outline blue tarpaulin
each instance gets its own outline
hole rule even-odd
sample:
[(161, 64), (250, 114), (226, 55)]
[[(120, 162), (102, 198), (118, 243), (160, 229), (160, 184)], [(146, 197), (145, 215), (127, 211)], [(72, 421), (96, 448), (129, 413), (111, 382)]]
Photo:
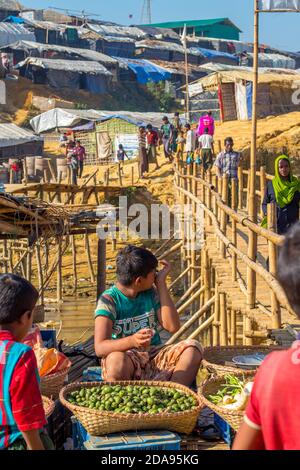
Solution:
[(193, 47), (189, 49), (193, 52), (200, 52), (205, 58), (209, 59), (224, 58), (229, 59), (238, 63), (239, 59), (235, 55), (210, 49), (203, 48), (199, 47)]
[(113, 57), (116, 59), (130, 68), (136, 75), (138, 83), (142, 84), (146, 84), (149, 82), (156, 82), (169, 80), (171, 77), (171, 72), (150, 62), (146, 60), (140, 59), (137, 60), (133, 59), (128, 59), (117, 57)]
[(12, 15), (9, 16), (2, 21), (7, 22), (8, 22), (16, 24), (24, 24), (25, 22), (25, 20), (23, 18), (14, 16)]

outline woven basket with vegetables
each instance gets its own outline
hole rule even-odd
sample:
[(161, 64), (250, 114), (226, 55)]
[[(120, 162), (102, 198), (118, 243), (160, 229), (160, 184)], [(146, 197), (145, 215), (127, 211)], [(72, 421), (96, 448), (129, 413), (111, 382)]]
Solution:
[(202, 366), (206, 368), (210, 372), (218, 375), (242, 373), (246, 376), (250, 376), (253, 375), (253, 370), (246, 370), (225, 364), (229, 361), (230, 363), (235, 356), (248, 355), (254, 354), (258, 353), (267, 354), (273, 351), (283, 349), (278, 346), (270, 346), (223, 346), (209, 347), (204, 349), (203, 356)]
[(221, 417), (236, 431), (237, 431), (243, 421), (244, 413), (250, 393), (252, 381), (254, 376), (254, 372), (252, 372), (252, 377), (237, 373), (233, 375), (228, 374), (214, 378), (205, 382), (199, 389), (200, 398), (204, 406), (207, 406)]
[(129, 430), (163, 429), (188, 434), (193, 431), (201, 408), (201, 403), (199, 397), (185, 386), (171, 382), (141, 381), (122, 381), (113, 383), (105, 382), (89, 382), (69, 384), (60, 391), (60, 400), (64, 406), (71, 410), (88, 432), (93, 435), (102, 435)]

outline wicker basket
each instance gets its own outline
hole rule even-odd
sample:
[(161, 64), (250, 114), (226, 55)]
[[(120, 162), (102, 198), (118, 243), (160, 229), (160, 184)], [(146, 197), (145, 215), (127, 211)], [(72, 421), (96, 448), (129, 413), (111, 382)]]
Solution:
[(42, 396), (42, 400), (45, 413), (46, 419), (48, 419), (54, 411), (55, 405), (54, 401), (49, 398), (45, 396)]
[[(170, 382), (148, 381), (117, 381), (112, 383), (108, 382), (86, 382), (69, 384), (61, 390), (59, 397), (62, 404), (70, 410), (71, 410), (90, 435), (105, 435), (110, 433), (119, 432), (130, 430), (163, 429), (186, 434), (190, 434), (193, 430), (196, 424), (199, 413), (202, 406), (198, 395), (193, 392), (188, 388), (182, 385)], [(197, 399), (198, 406), (191, 410), (183, 412), (151, 414), (145, 413), (133, 414), (117, 413), (92, 409), (72, 404), (65, 399), (69, 393), (80, 388), (101, 387), (105, 385), (120, 385), (124, 386), (131, 385), (149, 386), (169, 388), (173, 388)]]
[(232, 361), (232, 358), (239, 355), (244, 355), (256, 353), (269, 353), (275, 350), (279, 350), (283, 349), (279, 346), (272, 346), (231, 346), (209, 347), (204, 349), (202, 364), (202, 366), (206, 368), (211, 373), (219, 375), (223, 375), (228, 373), (233, 374), (242, 373), (246, 376), (250, 376), (253, 375), (254, 370), (248, 370), (235, 367), (226, 366), (224, 362), (228, 362)]
[[(210, 395), (215, 395), (218, 391), (224, 382), (224, 376), (220, 376), (211, 379), (207, 381), (200, 387), (199, 387), (198, 391), (202, 405), (207, 407), (216, 413), (222, 418), (236, 431), (238, 430), (243, 421), (244, 411), (229, 410), (225, 408), (219, 406), (211, 402), (207, 397)], [(246, 377), (244, 376), (246, 375), (239, 372), (234, 374), (236, 377), (241, 378), (245, 377), (246, 380), (251, 381), (255, 374), (252, 370), (252, 377), (249, 373)]]
[(51, 374), (41, 377), (41, 391), (42, 395), (46, 396), (55, 400), (58, 398), (60, 390), (63, 388), (64, 382), (69, 370), (69, 368), (67, 368), (63, 370), (53, 374)]

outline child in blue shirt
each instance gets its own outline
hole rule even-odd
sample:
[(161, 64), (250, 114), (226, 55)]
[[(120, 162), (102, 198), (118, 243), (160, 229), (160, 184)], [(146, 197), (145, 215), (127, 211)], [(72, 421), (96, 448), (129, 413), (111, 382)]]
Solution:
[(157, 272), (158, 260), (149, 250), (135, 246), (128, 246), (119, 252), (116, 260), (117, 270), (117, 282), (113, 287), (105, 291), (99, 299), (95, 314), (95, 351), (101, 362), (104, 380), (169, 380), (189, 386), (194, 380), (200, 365), (202, 357), (202, 348), (196, 340), (187, 340), (171, 346), (163, 347), (159, 333), (161, 327), (171, 333), (178, 331), (180, 327), (179, 315), (168, 291), (166, 279), (171, 267), (167, 261), (161, 261), (162, 269)]

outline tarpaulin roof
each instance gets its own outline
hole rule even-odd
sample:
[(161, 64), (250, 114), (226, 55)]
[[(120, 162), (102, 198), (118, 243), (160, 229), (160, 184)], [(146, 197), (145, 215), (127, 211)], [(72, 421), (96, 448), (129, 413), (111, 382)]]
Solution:
[[(236, 69), (229, 71), (223, 70), (225, 71), (216, 72), (209, 75), (198, 80), (196, 83), (189, 85), (189, 95), (192, 96), (199, 94), (199, 85), (203, 90), (212, 89), (217, 89), (219, 83), (229, 83), (234, 82), (238, 80), (243, 80), (251, 82), (253, 81), (253, 71), (249, 71)], [(296, 74), (288, 73), (277, 73), (268, 72), (264, 73), (259, 73), (258, 78), (258, 83), (280, 83), (282, 86), (286, 84), (290, 86), (294, 81), (299, 81), (300, 75)]]
[(31, 119), (30, 123), (34, 131), (39, 134), (57, 128), (71, 128), (77, 125), (83, 121), (103, 121), (115, 118), (123, 119), (138, 126), (141, 125), (151, 124), (155, 127), (160, 127), (162, 124), (163, 113), (144, 113), (124, 111), (114, 111), (82, 110), (55, 108), (39, 115)]
[(26, 40), (35, 41), (35, 36), (33, 32), (28, 31), (23, 25), (0, 22), (0, 46), (5, 46), (19, 40)]
[[(281, 54), (269, 53), (260, 53), (259, 56), (259, 66), (264, 67), (280, 67), (284, 68), (295, 69), (296, 67), (296, 61), (292, 58)], [(247, 55), (253, 59), (253, 53), (248, 53)]]
[(113, 25), (113, 26), (102, 24), (95, 24), (89, 23), (85, 25), (88, 28), (102, 36), (126, 37), (137, 39), (140, 38), (146, 38), (147, 34), (143, 30), (136, 27), (125, 26)]
[(142, 84), (145, 84), (149, 82), (154, 82), (165, 81), (171, 78), (171, 72), (167, 70), (157, 65), (156, 65), (149, 61), (140, 59), (130, 59), (114, 57), (122, 64), (125, 64), (128, 68), (134, 72), (137, 78), (137, 81)]
[(24, 24), (25, 22), (23, 18), (18, 16), (9, 15), (9, 16), (4, 19), (3, 21), (6, 22), (17, 24)]
[[(237, 70), (236, 65), (223, 64), (219, 63), (210, 62), (201, 65), (197, 67), (199, 69), (205, 71), (213, 72), (226, 71), (230, 71), (235, 70), (240, 71), (253, 72), (253, 67), (241, 66), (239, 66)], [(269, 72), (273, 73), (288, 74), (296, 75), (297, 71), (291, 69), (281, 68), (279, 68), (259, 67), (259, 73), (264, 73)]]
[(75, 48), (56, 45), (52, 45), (40, 43), (29, 41), (18, 41), (5, 47), (6, 49), (10, 48), (12, 51), (17, 50), (22, 50), (29, 53), (33, 50), (38, 50), (40, 54), (45, 51), (51, 51), (65, 53), (71, 56), (75, 56), (83, 58), (89, 60), (101, 63), (112, 64), (117, 64), (117, 60), (109, 56), (96, 51), (94, 51), (87, 49)]
[(239, 60), (235, 55), (223, 52), (213, 50), (199, 47), (190, 47), (189, 50), (196, 53), (199, 52), (206, 58), (210, 59), (219, 58), (225, 58), (230, 59), (236, 62), (236, 64)]
[[(144, 40), (146, 41), (142, 41), (136, 42), (136, 48), (144, 48), (162, 50), (167, 50), (177, 52), (184, 54), (186, 52), (185, 51), (184, 47), (180, 44), (175, 43), (171, 42), (152, 40)], [(188, 53), (193, 55), (202, 56), (204, 55), (196, 48), (194, 49), (196, 50), (188, 49)]]
[(44, 140), (41, 137), (34, 134), (30, 131), (19, 127), (12, 123), (0, 123), (0, 148), (13, 146), (35, 141), (40, 141)]
[(50, 70), (62, 70), (72, 72), (86, 73), (98, 75), (105, 75), (112, 76), (112, 74), (101, 64), (97, 62), (91, 61), (68, 60), (52, 59), (48, 59), (32, 57), (29, 57), (15, 66), (18, 68), (30, 65), (41, 68)]
[(140, 29), (150, 36), (156, 37), (158, 39), (167, 38), (175, 40), (180, 41), (180, 37), (176, 32), (171, 29), (167, 28), (161, 28), (150, 26), (139, 26), (139, 30)]

